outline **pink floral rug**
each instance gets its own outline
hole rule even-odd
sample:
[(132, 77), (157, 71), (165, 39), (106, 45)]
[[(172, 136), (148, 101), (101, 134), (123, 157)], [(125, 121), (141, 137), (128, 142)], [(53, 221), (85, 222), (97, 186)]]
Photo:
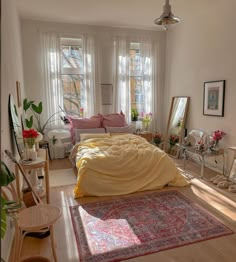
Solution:
[(117, 261), (161, 251), (186, 245), (234, 233), (221, 223), (212, 215), (208, 211), (184, 197), (181, 193), (174, 191), (170, 191), (150, 193), (140, 196), (132, 196), (100, 202), (86, 204), (70, 207), (72, 221), (77, 243), (80, 259), (80, 261), (100, 262)]

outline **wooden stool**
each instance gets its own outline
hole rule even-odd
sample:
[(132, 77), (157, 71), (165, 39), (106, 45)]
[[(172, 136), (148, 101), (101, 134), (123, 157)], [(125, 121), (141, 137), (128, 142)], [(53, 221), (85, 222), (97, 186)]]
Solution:
[[(15, 262), (20, 258), (22, 245), (24, 237), (29, 233), (34, 232), (43, 232), (50, 231), (51, 242), (53, 255), (54, 257), (54, 261), (57, 262), (54, 239), (53, 234), (53, 224), (57, 221), (61, 214), (61, 209), (56, 206), (51, 205), (47, 204), (39, 204), (41, 205), (36, 205), (29, 208), (24, 209), (16, 215), (16, 222), (15, 245)], [(37, 260), (39, 261), (46, 261), (44, 260)], [(30, 262), (31, 260), (25, 260)], [(32, 261), (36, 261), (36, 260), (32, 260)]]

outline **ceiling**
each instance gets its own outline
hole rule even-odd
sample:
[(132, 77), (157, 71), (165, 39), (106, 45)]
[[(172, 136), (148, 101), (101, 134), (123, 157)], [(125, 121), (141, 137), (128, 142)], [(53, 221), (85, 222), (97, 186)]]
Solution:
[[(165, 0), (15, 0), (21, 17), (31, 19), (48, 21), (94, 25), (118, 27), (135, 28), (157, 30), (161, 30), (161, 28), (152, 22), (161, 15), (164, 3)], [(169, 0), (172, 7), (172, 11), (176, 16), (180, 16), (181, 5), (187, 0)]]

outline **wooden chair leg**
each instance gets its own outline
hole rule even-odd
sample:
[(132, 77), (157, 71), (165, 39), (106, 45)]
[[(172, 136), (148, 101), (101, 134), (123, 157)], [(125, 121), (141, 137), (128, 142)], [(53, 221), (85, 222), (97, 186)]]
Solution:
[(50, 228), (50, 233), (51, 243), (52, 249), (54, 260), (55, 262), (59, 261), (57, 259), (55, 247), (54, 234), (54, 230), (52, 225)]

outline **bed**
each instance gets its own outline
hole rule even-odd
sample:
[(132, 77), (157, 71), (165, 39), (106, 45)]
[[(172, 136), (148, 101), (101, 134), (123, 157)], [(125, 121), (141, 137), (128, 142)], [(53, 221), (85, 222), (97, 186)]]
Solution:
[(71, 153), (70, 158), (75, 164), (78, 170), (77, 183), (74, 189), (74, 197), (77, 198), (85, 196), (107, 196), (129, 194), (134, 192), (159, 189), (165, 186), (178, 186), (182, 187), (189, 184), (176, 167), (172, 159), (163, 151), (148, 142), (143, 138), (139, 136), (131, 134), (113, 135), (108, 134), (103, 136), (89, 138), (81, 142), (74, 147)]

